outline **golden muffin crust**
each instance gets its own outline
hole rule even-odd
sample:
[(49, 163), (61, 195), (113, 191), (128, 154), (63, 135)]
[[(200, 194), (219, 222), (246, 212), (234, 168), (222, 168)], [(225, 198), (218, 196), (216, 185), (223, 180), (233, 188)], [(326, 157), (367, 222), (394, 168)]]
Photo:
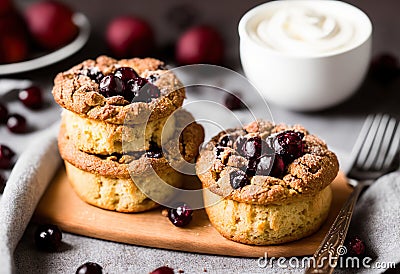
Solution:
[(316, 232), (328, 216), (329, 211), (332, 198), (332, 192), (330, 186), (311, 196), (304, 197), (304, 199), (284, 204), (269, 204), (265, 205), (244, 203), (229, 199), (224, 199), (208, 190), (204, 190), (203, 195), (206, 204), (212, 204), (205, 208), (211, 223), (221, 235), (230, 240), (246, 244), (261, 245), (280, 244), (300, 239)]
[[(185, 90), (180, 82), (173, 73), (165, 69), (163, 62), (156, 59), (150, 58), (139, 59), (139, 58), (118, 60), (105, 56), (101, 56), (94, 60), (87, 60), (65, 72), (59, 73), (54, 80), (54, 86), (52, 91), (55, 101), (62, 107), (66, 109), (89, 118), (115, 124), (124, 124), (124, 121), (133, 124), (139, 124), (169, 116), (175, 110), (181, 106), (185, 97)], [(131, 103), (120, 96), (105, 97), (99, 93), (99, 84), (92, 80), (87, 76), (82, 74), (82, 71), (86, 69), (96, 67), (105, 75), (113, 73), (118, 68), (127, 66), (132, 68), (143, 78), (153, 76), (157, 78), (154, 83), (161, 91), (161, 95), (158, 99), (153, 99), (150, 103), (140, 102)], [(129, 121), (124, 120), (129, 113)]]
[[(69, 181), (77, 194), (82, 200), (90, 204), (104, 209), (127, 213), (138, 212), (149, 210), (158, 206), (158, 204), (150, 199), (143, 193), (139, 189), (131, 178), (117, 178), (99, 175), (84, 171), (65, 161), (66, 170)], [(163, 181), (168, 184), (175, 187), (180, 187), (182, 182), (180, 174), (171, 168), (164, 170), (162, 173), (158, 174)], [(167, 190), (162, 193), (166, 198), (170, 194)], [(152, 180), (155, 178), (151, 176), (147, 179)], [(140, 180), (146, 180), (146, 177), (141, 177)]]
[[(113, 124), (97, 120), (89, 119), (65, 109), (62, 114), (62, 120), (65, 126), (67, 135), (71, 138), (77, 148), (84, 152), (92, 154), (110, 155), (114, 153), (123, 154), (123, 150), (127, 152), (150, 150), (151, 145), (162, 146), (162, 139), (164, 143), (173, 137), (175, 130), (174, 116), (151, 121), (143, 124), (137, 124), (129, 126)], [(125, 143), (125, 147), (123, 149), (123, 140), (130, 140), (129, 144)], [(167, 127), (165, 124), (169, 118)]]
[[(291, 126), (283, 124), (274, 125), (273, 123), (265, 121), (258, 121), (250, 124), (242, 128), (231, 129), (220, 133), (211, 140), (200, 153), (196, 166), (196, 171), (198, 176), (202, 182), (204, 188), (208, 188), (213, 193), (238, 202), (263, 205), (288, 203), (309, 196), (315, 195), (330, 184), (334, 179), (338, 172), (339, 166), (337, 158), (335, 154), (327, 148), (326, 143), (314, 135), (309, 134), (305, 128), (299, 125)], [(279, 178), (268, 176), (255, 175), (250, 178), (250, 183), (242, 188), (234, 189), (230, 183), (230, 174), (247, 166), (248, 160), (239, 154), (232, 148), (228, 148), (221, 154), (221, 159), (217, 159), (215, 155), (215, 149), (221, 137), (227, 133), (238, 136), (249, 134), (256, 134), (262, 138), (287, 130), (293, 130), (303, 133), (304, 154), (289, 164), (283, 177)]]
[(183, 128), (177, 126), (176, 131), (176, 136), (166, 143), (164, 146), (165, 157), (157, 158), (148, 158), (142, 152), (137, 155), (131, 154), (123, 155), (119, 154), (107, 155), (98, 155), (85, 153), (77, 148), (71, 138), (66, 134), (65, 124), (61, 124), (58, 140), (59, 150), (62, 158), (81, 170), (103, 176), (109, 176), (119, 178), (130, 178), (130, 176), (145, 176), (150, 174), (154, 171), (158, 174), (170, 169), (170, 162), (175, 166), (179, 166), (181, 162), (193, 162), (198, 154), (199, 147), (204, 139), (204, 130), (202, 126), (194, 122), (187, 125), (182, 120), (194, 119), (189, 113), (183, 111), (181, 116), (176, 115), (177, 125), (182, 125)]

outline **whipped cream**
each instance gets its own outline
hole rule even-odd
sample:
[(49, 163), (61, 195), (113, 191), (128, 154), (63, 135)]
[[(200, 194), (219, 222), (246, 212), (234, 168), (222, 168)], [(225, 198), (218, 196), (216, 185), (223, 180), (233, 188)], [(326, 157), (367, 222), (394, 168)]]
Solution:
[(303, 5), (295, 1), (291, 1), (286, 5), (278, 8), (272, 12), (263, 14), (262, 16), (254, 26), (252, 36), (259, 44), (270, 48), (279, 52), (308, 56), (332, 53), (346, 49), (354, 45), (356, 41), (356, 25), (351, 21), (337, 13), (331, 13), (326, 9), (321, 9), (316, 5)]

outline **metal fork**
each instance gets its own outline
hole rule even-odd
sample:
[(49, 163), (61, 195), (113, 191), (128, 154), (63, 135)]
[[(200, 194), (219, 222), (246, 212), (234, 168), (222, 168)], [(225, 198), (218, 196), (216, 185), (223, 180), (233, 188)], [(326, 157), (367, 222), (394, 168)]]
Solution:
[(400, 127), (398, 121), (394, 118), (386, 114), (368, 115), (352, 151), (352, 164), (347, 176), (350, 178), (349, 183), (354, 189), (351, 195), (341, 209), (338, 215), (317, 251), (314, 253), (311, 267), (306, 270), (306, 273), (332, 273), (336, 265), (339, 255), (343, 255), (345, 251), (342, 247), (348, 230), (355, 204), (363, 188), (372, 184), (377, 178), (398, 168), (399, 162)]

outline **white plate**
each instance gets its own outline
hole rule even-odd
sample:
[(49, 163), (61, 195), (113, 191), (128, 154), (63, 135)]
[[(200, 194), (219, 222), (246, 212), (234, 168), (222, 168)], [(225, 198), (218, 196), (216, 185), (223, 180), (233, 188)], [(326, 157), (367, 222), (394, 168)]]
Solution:
[(4, 75), (24, 72), (33, 70), (47, 66), (53, 64), (66, 58), (77, 52), (79, 50), (84, 46), (88, 39), (90, 34), (90, 24), (88, 18), (84, 14), (80, 13), (75, 13), (73, 16), (73, 22), (79, 27), (79, 32), (76, 38), (72, 42), (61, 48), (48, 54), (26, 61), (15, 63), (0, 65), (0, 75)]

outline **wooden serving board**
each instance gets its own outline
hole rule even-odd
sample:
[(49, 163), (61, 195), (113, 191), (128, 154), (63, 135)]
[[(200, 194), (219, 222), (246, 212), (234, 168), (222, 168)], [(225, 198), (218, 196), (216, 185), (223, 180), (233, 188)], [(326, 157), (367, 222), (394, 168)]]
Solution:
[(55, 177), (37, 207), (34, 217), (35, 221), (41, 223), (51, 223), (59, 225), (63, 231), (96, 238), (137, 245), (199, 253), (214, 254), (243, 257), (261, 257), (268, 251), (268, 256), (295, 256), (310, 255), (314, 253), (327, 232), (331, 224), (337, 215), (342, 205), (351, 192), (351, 188), (347, 185), (345, 176), (341, 172), (332, 184), (333, 194), (333, 202), (328, 219), (318, 232), (306, 238), (286, 244), (267, 246), (254, 246), (237, 243), (226, 239), (219, 234), (211, 225), (204, 210), (198, 210), (194, 212), (192, 222), (185, 228), (174, 227), (167, 218), (161, 215), (161, 209), (156, 209), (148, 212), (131, 214), (114, 212), (101, 209), (85, 203), (77, 196), (71, 187), (66, 176), (64, 168), (62, 168)]

